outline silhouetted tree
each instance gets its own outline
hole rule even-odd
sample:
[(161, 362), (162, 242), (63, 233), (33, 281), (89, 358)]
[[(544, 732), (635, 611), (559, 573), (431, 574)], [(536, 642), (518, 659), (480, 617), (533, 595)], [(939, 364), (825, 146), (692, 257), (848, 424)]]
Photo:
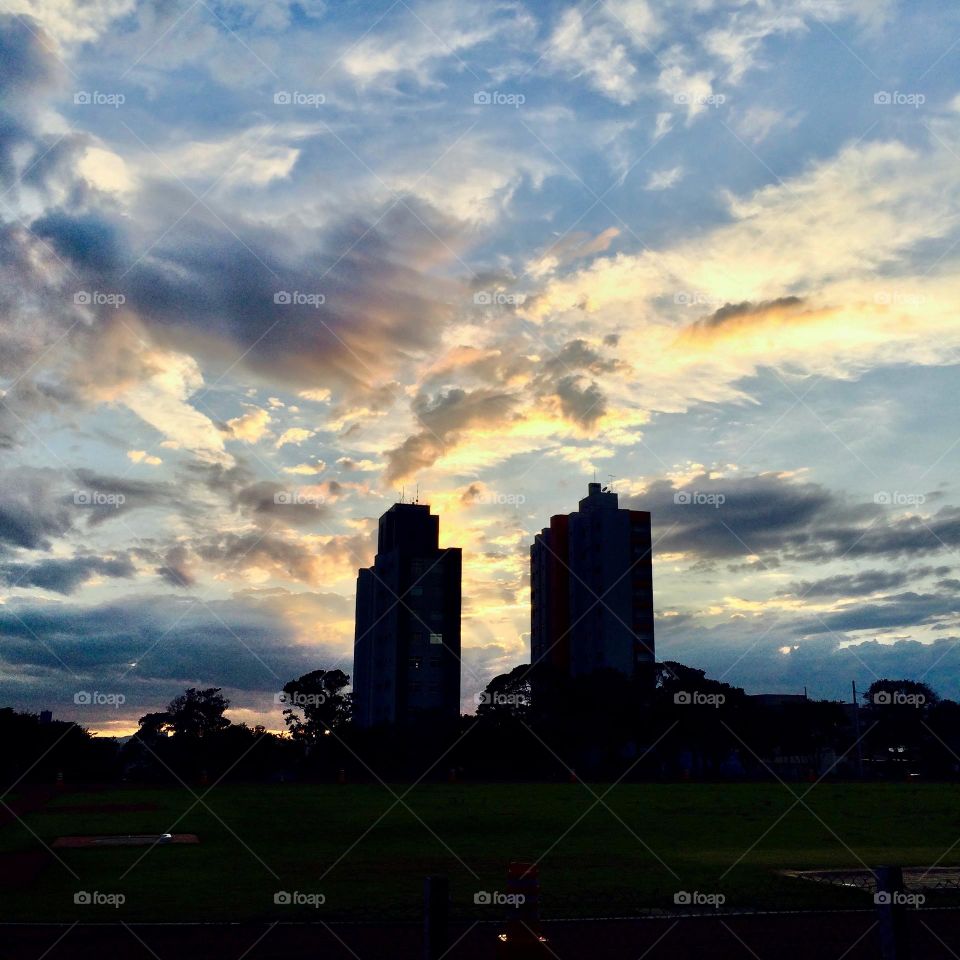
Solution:
[(865, 702), (864, 717), (869, 725), (866, 739), (869, 761), (874, 773), (896, 780), (916, 771), (925, 752), (924, 744), (931, 739), (930, 729), (926, 724), (927, 716), (939, 702), (940, 698), (928, 684), (912, 680), (883, 678), (872, 683), (863, 696)]
[(185, 693), (173, 699), (168, 706), (169, 724), (176, 736), (185, 736), (199, 739), (222, 730), (229, 726), (231, 722), (223, 715), (229, 707), (229, 701), (221, 695), (221, 688), (209, 688), (201, 690), (194, 688), (188, 688)]
[(115, 774), (117, 742), (110, 738), (96, 737), (74, 722), (55, 720), (43, 723), (37, 714), (21, 713), (9, 708), (0, 709), (0, 794), (5, 794), (12, 786), (33, 783), (53, 784), (58, 773), (62, 773), (67, 782), (95, 782), (109, 779)]
[(329, 731), (334, 731), (345, 727), (350, 723), (352, 715), (352, 695), (343, 692), (350, 682), (350, 677), (338, 669), (329, 671), (317, 669), (287, 683), (282, 687), (286, 702), (290, 704), (283, 712), (286, 726), (293, 740), (315, 743)]
[(495, 720), (528, 720), (532, 705), (531, 668), (530, 664), (521, 664), (505, 674), (498, 675), (491, 680), (478, 698), (477, 716), (484, 719)]

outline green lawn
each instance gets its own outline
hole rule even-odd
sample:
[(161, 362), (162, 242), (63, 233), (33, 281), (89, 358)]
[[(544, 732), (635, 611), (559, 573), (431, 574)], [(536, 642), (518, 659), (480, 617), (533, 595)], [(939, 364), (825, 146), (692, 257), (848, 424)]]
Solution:
[[(219, 786), (206, 799), (210, 811), (182, 789), (121, 789), (85, 794), (67, 793), (25, 818), (30, 830), (15, 822), (0, 829), (0, 856), (42, 848), (30, 831), (46, 842), (67, 834), (189, 832), (200, 836), (200, 845), (58, 851), (66, 866), (53, 862), (32, 884), (0, 894), (3, 920), (415, 919), (420, 916), (422, 876), (435, 872), (449, 876), (456, 915), (496, 919), (498, 907), (473, 906), (475, 890), (505, 890), (505, 867), (511, 857), (540, 859), (543, 916), (633, 915), (658, 907), (671, 908), (675, 890), (724, 893), (728, 907), (853, 907), (870, 905), (865, 894), (777, 876), (777, 869), (852, 867), (890, 862), (906, 865), (959, 864), (960, 846), (943, 856), (960, 838), (960, 787), (936, 784), (819, 785), (800, 803), (780, 784), (662, 784), (617, 786), (600, 805), (582, 784), (555, 785), (421, 785), (399, 805), (383, 786)], [(60, 805), (157, 803), (157, 810), (121, 813), (54, 813)], [(75, 890), (125, 894), (122, 909), (72, 904)], [(274, 905), (275, 891), (323, 893), (327, 902), (319, 908)], [(607, 786), (593, 783), (591, 789), (601, 795)], [(797, 784), (796, 797), (809, 788)]]

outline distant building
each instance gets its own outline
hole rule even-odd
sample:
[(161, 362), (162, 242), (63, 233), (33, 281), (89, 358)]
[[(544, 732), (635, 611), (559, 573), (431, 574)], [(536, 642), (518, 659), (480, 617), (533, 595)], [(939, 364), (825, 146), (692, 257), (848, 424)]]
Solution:
[(774, 693), (770, 694), (761, 694), (747, 695), (748, 701), (763, 707), (771, 708), (801, 704), (808, 702), (807, 694), (791, 694)]
[(650, 513), (619, 508), (617, 494), (603, 489), (599, 483), (589, 483), (588, 496), (580, 501), (578, 512), (551, 517), (550, 525), (537, 535), (531, 547), (531, 662), (551, 663), (559, 672), (573, 678), (603, 669), (613, 669), (631, 677), (654, 670), (654, 631)]
[(439, 548), (439, 517), (431, 514), (428, 505), (397, 503), (379, 519), (378, 550), (372, 567), (359, 570), (357, 587), (353, 690), (355, 724), (363, 728), (457, 721), (460, 711), (461, 593), (461, 548)]

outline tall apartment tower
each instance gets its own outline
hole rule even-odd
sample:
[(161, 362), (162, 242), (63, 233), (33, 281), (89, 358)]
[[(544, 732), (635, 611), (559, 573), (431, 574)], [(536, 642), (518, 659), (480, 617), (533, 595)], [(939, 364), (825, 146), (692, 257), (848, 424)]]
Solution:
[(650, 513), (619, 508), (617, 494), (603, 489), (599, 483), (589, 483), (588, 496), (580, 501), (577, 512), (552, 517), (549, 526), (536, 536), (531, 548), (531, 663), (550, 663), (564, 676), (579, 677), (601, 669), (614, 669), (630, 677), (651, 674), (654, 662), (654, 631)]
[(431, 514), (428, 505), (397, 503), (379, 519), (378, 548), (373, 566), (359, 571), (357, 583), (353, 685), (354, 723), (363, 728), (454, 722), (460, 715), (461, 589), (462, 552), (460, 548), (439, 548), (439, 517)]

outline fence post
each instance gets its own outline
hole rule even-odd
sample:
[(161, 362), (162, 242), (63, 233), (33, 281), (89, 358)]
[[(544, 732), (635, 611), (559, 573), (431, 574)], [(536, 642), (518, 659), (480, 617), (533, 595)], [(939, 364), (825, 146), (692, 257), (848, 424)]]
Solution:
[(878, 888), (875, 896), (880, 944), (880, 957), (884, 960), (909, 960), (910, 953), (907, 925), (906, 907), (901, 898), (905, 891), (901, 866), (884, 866), (874, 869)]
[(424, 882), (424, 960), (438, 960), (447, 949), (448, 939), (448, 920), (449, 898), (448, 879), (443, 876), (427, 876)]
[(505, 960), (541, 960), (555, 955), (548, 945), (545, 936), (541, 933), (539, 919), (539, 869), (536, 861), (514, 860), (509, 863), (507, 879), (507, 892), (515, 898), (510, 906), (508, 920), (498, 937), (496, 956)]

